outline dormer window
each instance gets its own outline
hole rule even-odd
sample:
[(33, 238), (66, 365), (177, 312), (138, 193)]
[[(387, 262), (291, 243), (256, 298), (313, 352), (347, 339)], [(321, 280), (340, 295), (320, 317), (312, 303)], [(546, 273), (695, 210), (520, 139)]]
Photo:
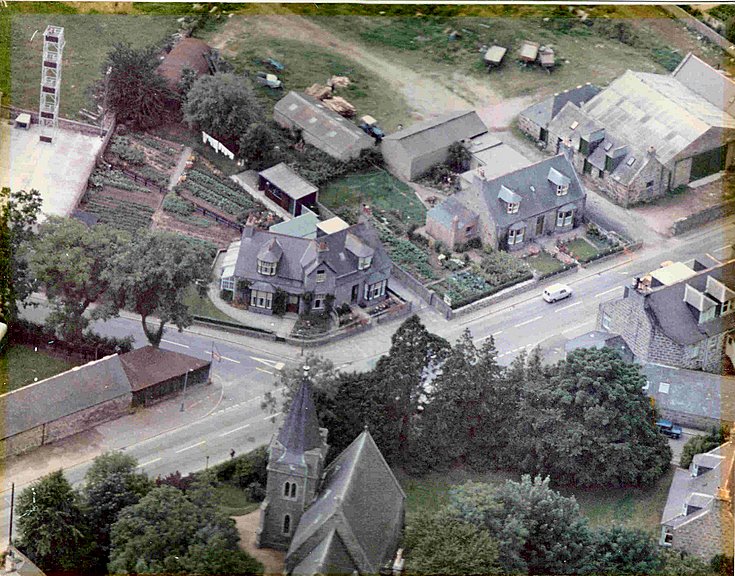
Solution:
[(258, 273), (264, 275), (269, 276), (273, 276), (276, 274), (277, 262), (267, 262), (262, 260), (258, 260), (257, 265), (257, 269)]
[(366, 269), (370, 267), (372, 262), (372, 256), (367, 256), (369, 257), (365, 257), (359, 258), (358, 265), (358, 270), (362, 270)]
[(556, 195), (558, 196), (562, 196), (567, 194), (568, 193), (569, 185), (567, 184), (563, 184), (561, 185), (557, 185), (556, 188)]
[(518, 213), (520, 204), (518, 203), (507, 203), (507, 213), (509, 214)]
[(323, 270), (318, 270), (316, 273), (316, 282), (319, 283), (324, 282), (326, 279), (326, 272)]
[(727, 300), (721, 304), (721, 315), (723, 315), (727, 314), (731, 312), (735, 309), (735, 302), (732, 300)]

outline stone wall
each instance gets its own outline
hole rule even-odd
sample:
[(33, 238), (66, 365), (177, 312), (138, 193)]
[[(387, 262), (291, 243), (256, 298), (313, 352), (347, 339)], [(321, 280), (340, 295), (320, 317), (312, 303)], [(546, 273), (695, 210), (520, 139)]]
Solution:
[(44, 441), (44, 426), (42, 425), (34, 428), (11, 437), (0, 440), (0, 459), (21, 454), (31, 450), (42, 445)]
[[(599, 309), (597, 321), (597, 330), (604, 330), (621, 335), (639, 361), (644, 362), (649, 362), (649, 349), (653, 331), (650, 320), (643, 307), (643, 297), (634, 292), (632, 288), (625, 288), (630, 296), (619, 299), (601, 303)], [(609, 317), (608, 326), (604, 327), (603, 316)]]
[(522, 114), (518, 116), (518, 126), (521, 131), (526, 134), (538, 141), (540, 139), (541, 127)]
[(701, 211), (675, 221), (671, 227), (671, 231), (672, 235), (679, 235), (709, 223), (715, 220), (731, 216), (735, 213), (735, 200), (734, 200), (706, 208)]
[(716, 500), (711, 511), (701, 517), (684, 524), (674, 530), (672, 543), (672, 548), (698, 557), (707, 562), (715, 555), (720, 554), (733, 555), (733, 518), (729, 508), (729, 503), (720, 500)]
[(664, 4), (660, 6), (684, 24), (688, 28), (706, 37), (712, 42), (719, 46), (728, 53), (731, 57), (735, 57), (735, 49), (732, 43), (702, 22), (682, 9), (675, 5), (671, 4)]
[(132, 400), (132, 394), (127, 394), (117, 398), (61, 418), (46, 424), (44, 444), (58, 440), (89, 429), (99, 424), (122, 416), (129, 411)]

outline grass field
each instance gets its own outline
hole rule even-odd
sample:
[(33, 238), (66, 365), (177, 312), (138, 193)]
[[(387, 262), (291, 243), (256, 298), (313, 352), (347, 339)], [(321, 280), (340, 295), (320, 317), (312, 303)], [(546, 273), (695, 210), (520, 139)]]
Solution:
[(236, 322), (237, 320), (229, 316), (218, 309), (207, 296), (203, 297), (199, 296), (195, 288), (191, 287), (188, 291), (184, 299), (184, 303), (189, 309), (190, 314), (220, 320), (232, 322)]
[(236, 486), (226, 483), (220, 483), (214, 489), (215, 498), (221, 511), (229, 516), (241, 516), (250, 513), (259, 507), (260, 503), (250, 501), (246, 492)]
[(542, 251), (538, 255), (530, 256), (525, 259), (529, 266), (540, 275), (544, 275), (551, 274), (560, 270), (564, 267), (563, 263), (549, 254), (549, 253)]
[(35, 352), (33, 347), (18, 345), (9, 345), (0, 355), (0, 395), (8, 392), (50, 377), (70, 369), (76, 364), (58, 358), (41, 351)]
[[(356, 107), (358, 118), (364, 114), (374, 115), (384, 129), (392, 131), (409, 116), (408, 106), (401, 95), (387, 86), (380, 78), (356, 62), (333, 51), (329, 51), (297, 41), (268, 38), (264, 38), (254, 31), (229, 42), (225, 52), (238, 73), (247, 72), (253, 77), (256, 72), (269, 70), (260, 62), (266, 58), (274, 58), (285, 65), (285, 69), (277, 74), (286, 90), (302, 91), (316, 83), (324, 85), (332, 75), (348, 76), (352, 84), (345, 89), (338, 89), (335, 94), (344, 98)], [(257, 93), (270, 115), (273, 105), (286, 94), (284, 90), (273, 90), (257, 85)]]
[[(117, 15), (55, 13), (52, 19), (48, 13), (24, 13), (11, 15), (10, 67), (12, 82), (6, 80), (5, 85), (10, 84), (12, 89), (12, 103), (17, 106), (34, 109), (38, 106), (42, 48), (42, 32), (49, 23), (65, 28), (66, 45), (64, 51), (61, 96), (61, 116), (76, 119), (79, 109), (91, 107), (89, 92), (95, 82), (101, 78), (103, 63), (109, 50), (118, 42), (125, 41), (137, 48), (164, 42), (178, 27), (175, 16)], [(2, 80), (8, 56), (0, 48), (0, 78)], [(4, 45), (4, 29), (3, 18), (0, 18), (0, 46)], [(0, 79), (0, 90), (4, 89)]]
[[(588, 519), (591, 526), (600, 527), (616, 524), (631, 528), (637, 528), (653, 533), (658, 533), (660, 521), (673, 474), (673, 469), (666, 474), (651, 489), (622, 488), (618, 489), (576, 489), (556, 488), (565, 496), (574, 496), (580, 506), (582, 512)], [(503, 472), (492, 472), (480, 474), (458, 470), (445, 474), (432, 474), (419, 478), (414, 478), (404, 475), (398, 477), (407, 496), (406, 511), (409, 516), (420, 511), (433, 511), (448, 503), (448, 491), (452, 485), (461, 484), (471, 480), (499, 486), (509, 479), (518, 481), (519, 475)]]
[(358, 211), (364, 203), (368, 205), (375, 211), (388, 211), (395, 212), (406, 225), (415, 222), (422, 226), (425, 221), (426, 209), (409, 186), (395, 178), (385, 170), (372, 170), (367, 172), (348, 176), (330, 183), (319, 193), (319, 199), (324, 205), (333, 210), (347, 207)]
[(583, 238), (578, 238), (571, 241), (566, 244), (570, 254), (576, 259), (583, 261), (587, 261), (595, 257), (599, 252), (599, 250), (589, 242)]

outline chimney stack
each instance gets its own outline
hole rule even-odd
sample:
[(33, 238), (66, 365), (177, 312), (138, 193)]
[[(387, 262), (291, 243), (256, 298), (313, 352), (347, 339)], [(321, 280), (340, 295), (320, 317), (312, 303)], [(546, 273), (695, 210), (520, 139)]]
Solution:
[(648, 155), (651, 157), (655, 157), (656, 155), (656, 148), (653, 146), (649, 146), (647, 150)]

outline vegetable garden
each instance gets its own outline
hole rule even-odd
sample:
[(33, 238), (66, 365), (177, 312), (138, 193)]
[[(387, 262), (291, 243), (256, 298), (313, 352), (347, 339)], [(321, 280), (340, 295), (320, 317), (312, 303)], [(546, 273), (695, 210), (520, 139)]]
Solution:
[(204, 201), (220, 211), (240, 219), (246, 218), (250, 212), (264, 210), (263, 206), (257, 202), (235, 183), (217, 175), (201, 166), (189, 171), (182, 182), (177, 186), (177, 191), (184, 195), (188, 193)]

